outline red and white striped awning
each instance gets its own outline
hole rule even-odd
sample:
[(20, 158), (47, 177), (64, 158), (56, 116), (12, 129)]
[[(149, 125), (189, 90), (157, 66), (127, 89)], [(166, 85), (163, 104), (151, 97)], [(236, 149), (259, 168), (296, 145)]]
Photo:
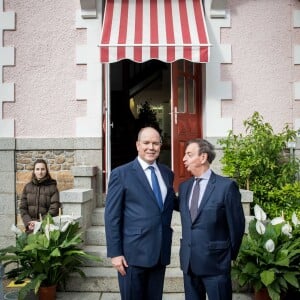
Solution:
[(209, 53), (210, 47), (202, 5), (202, 0), (107, 0), (106, 3), (100, 45), (100, 62), (105, 63), (110, 63), (125, 59), (129, 59), (136, 62), (144, 62), (152, 59), (156, 59), (165, 62), (173, 62), (180, 59), (183, 59), (199, 63), (205, 63), (209, 61)]

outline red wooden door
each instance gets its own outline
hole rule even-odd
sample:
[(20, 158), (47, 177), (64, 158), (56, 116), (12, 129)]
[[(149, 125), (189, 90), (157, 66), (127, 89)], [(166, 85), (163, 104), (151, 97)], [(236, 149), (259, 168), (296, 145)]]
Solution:
[(177, 192), (178, 187), (181, 182), (189, 178), (191, 175), (185, 168), (182, 160), (184, 155), (186, 141), (193, 138), (198, 138), (202, 137), (202, 112), (201, 89), (201, 65), (182, 60), (172, 63), (172, 146), (172, 164), (175, 175), (174, 187)]

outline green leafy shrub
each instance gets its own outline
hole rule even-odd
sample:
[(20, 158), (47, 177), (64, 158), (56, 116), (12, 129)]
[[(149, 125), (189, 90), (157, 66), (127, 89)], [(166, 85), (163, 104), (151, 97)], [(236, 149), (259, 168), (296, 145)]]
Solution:
[[(279, 209), (286, 209), (299, 198), (299, 192), (298, 185), (295, 194), (288, 187), (296, 181), (296, 175), (299, 170), (299, 161), (296, 159), (291, 159), (286, 145), (288, 141), (294, 141), (297, 135), (297, 131), (291, 130), (287, 124), (280, 133), (275, 134), (270, 124), (263, 121), (263, 117), (256, 111), (252, 116), (244, 121), (245, 134), (234, 135), (231, 130), (227, 137), (218, 141), (222, 148), (223, 154), (221, 161), (223, 165), (222, 170), (224, 174), (235, 179), (241, 188), (253, 191), (254, 204), (258, 204), (273, 218)], [(290, 190), (289, 196), (279, 191), (283, 190)], [(290, 198), (296, 197), (292, 202)], [(280, 201), (280, 207), (276, 207)], [(277, 196), (282, 198), (276, 200)]]

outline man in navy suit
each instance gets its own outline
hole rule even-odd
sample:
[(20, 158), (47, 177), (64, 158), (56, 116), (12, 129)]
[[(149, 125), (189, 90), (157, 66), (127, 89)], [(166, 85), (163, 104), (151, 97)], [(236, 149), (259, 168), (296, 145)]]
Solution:
[[(207, 294), (209, 300), (232, 300), (231, 270), (231, 261), (235, 259), (238, 253), (244, 232), (245, 226), (245, 219), (241, 202), (241, 196), (238, 186), (234, 181), (216, 174), (210, 169), (210, 165), (215, 157), (214, 146), (207, 141), (202, 139), (196, 139), (188, 141), (183, 160), (185, 167), (194, 177), (182, 183), (179, 187), (179, 207), (182, 225), (182, 235), (180, 251), (180, 262), (184, 277), (185, 300), (205, 300)], [(195, 185), (199, 185), (200, 192), (196, 196)], [(195, 197), (191, 196), (195, 193)]]
[[(139, 132), (136, 144), (138, 155), (136, 159), (129, 163), (116, 168), (111, 172), (105, 206), (105, 225), (107, 245), (107, 256), (111, 258), (112, 264), (118, 272), (119, 286), (122, 300), (162, 300), (165, 270), (170, 261), (172, 234), (171, 221), (175, 195), (173, 188), (174, 173), (166, 166), (156, 162), (160, 152), (161, 144), (161, 139), (159, 134), (154, 128), (146, 127)], [(157, 199), (153, 191), (154, 185), (151, 170), (153, 166), (159, 186), (160, 200)]]

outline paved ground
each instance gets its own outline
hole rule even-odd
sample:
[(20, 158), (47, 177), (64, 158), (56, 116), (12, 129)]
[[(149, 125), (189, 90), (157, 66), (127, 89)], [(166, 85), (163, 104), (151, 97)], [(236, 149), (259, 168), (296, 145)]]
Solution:
[[(58, 292), (57, 295), (57, 300), (120, 300), (120, 298), (119, 294), (115, 293), (103, 293), (83, 292)], [(177, 294), (166, 294), (163, 296), (163, 300), (184, 300), (184, 295), (179, 293)], [(254, 299), (252, 295), (248, 294), (234, 294), (233, 296), (233, 300), (252, 300)], [(17, 294), (13, 291), (8, 291), (10, 292), (6, 292), (4, 296), (4, 300), (17, 300)], [(28, 300), (34, 300), (33, 298), (29, 298)]]
[[(57, 300), (120, 300), (120, 295), (117, 293), (110, 293), (88, 292), (57, 292)], [(17, 300), (17, 293), (18, 289), (14, 288), (7, 288), (9, 281), (5, 280), (3, 282), (3, 288), (4, 298), (0, 300)], [(184, 294), (180, 293), (174, 293), (170, 294), (163, 294), (163, 300), (184, 300)], [(233, 300), (254, 300), (253, 296), (250, 294), (233, 294)], [(25, 300), (36, 300), (36, 297), (30, 297)]]

